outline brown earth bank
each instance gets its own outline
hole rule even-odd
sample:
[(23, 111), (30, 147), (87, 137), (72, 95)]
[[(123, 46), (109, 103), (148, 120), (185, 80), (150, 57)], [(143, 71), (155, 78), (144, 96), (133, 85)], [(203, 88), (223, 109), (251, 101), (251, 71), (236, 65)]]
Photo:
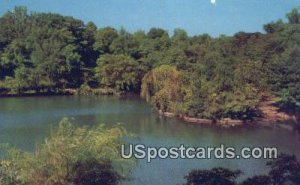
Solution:
[(270, 99), (268, 98), (259, 105), (259, 110), (261, 113), (261, 117), (254, 118), (253, 120), (239, 120), (235, 119), (225, 118), (219, 120), (205, 119), (193, 117), (189, 117), (184, 115), (177, 115), (174, 113), (168, 112), (164, 112), (160, 110), (158, 111), (160, 115), (162, 115), (168, 117), (175, 117), (188, 123), (198, 124), (205, 125), (214, 125), (224, 127), (236, 127), (254, 125), (258, 125), (270, 127), (277, 126), (285, 129), (292, 130), (296, 130), (294, 129), (300, 130), (299, 121), (299, 116), (294, 115), (283, 112), (276, 106), (276, 102), (274, 99)]
[(175, 117), (188, 123), (190, 123), (202, 125), (215, 125), (225, 127), (230, 127), (245, 126), (243, 125), (251, 123), (241, 120), (236, 120), (228, 118), (227, 118), (220, 120), (216, 120), (199, 118), (191, 117), (183, 115), (177, 115), (174, 113), (168, 112), (164, 112), (160, 110), (158, 110), (158, 113), (161, 115), (168, 117)]

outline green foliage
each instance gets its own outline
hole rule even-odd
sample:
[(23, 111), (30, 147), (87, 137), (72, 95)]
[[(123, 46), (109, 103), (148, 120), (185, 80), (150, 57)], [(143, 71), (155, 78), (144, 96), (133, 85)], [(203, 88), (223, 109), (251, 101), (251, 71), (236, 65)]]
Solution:
[[(104, 182), (104, 184), (118, 184), (119, 181), (124, 178), (128, 171), (129, 167), (134, 165), (133, 161), (123, 160), (119, 154), (119, 148), (121, 144), (121, 139), (126, 135), (126, 131), (120, 126), (108, 129), (101, 125), (91, 128), (85, 127), (77, 127), (65, 118), (60, 122), (58, 127), (51, 130), (50, 136), (40, 145), (39, 145), (34, 153), (28, 153), (2, 144), (1, 152), (6, 154), (5, 158), (1, 159), (0, 164), (0, 183), (5, 185), (8, 184), (23, 184), (38, 185), (42, 184), (49, 185), (87, 184), (90, 182)], [(88, 165), (90, 170), (86, 170)]]
[(151, 28), (147, 34), (148, 37), (152, 39), (155, 39), (164, 37), (168, 37), (168, 33), (164, 30), (160, 28)]
[[(76, 51), (76, 46), (67, 42), (71, 42), (75, 39), (70, 32), (64, 29), (60, 30), (54, 30), (47, 28), (39, 28), (33, 36), (34, 43), (32, 46), (34, 49), (31, 56), (31, 60), (39, 77), (38, 81), (40, 84), (43, 79), (46, 83), (45, 85), (51, 88), (60, 87), (66, 87), (68, 82), (69, 82), (71, 86), (76, 86), (76, 84), (79, 84), (80, 72), (79, 74), (81, 64), (80, 55)], [(43, 40), (40, 40), (39, 37), (43, 37)]]
[[(270, 40), (267, 46), (267, 58), (269, 63), (265, 65), (270, 69), (269, 82), (270, 86), (275, 94), (281, 98), (279, 105), (283, 110), (290, 112), (298, 112), (300, 107), (299, 100), (299, 94), (300, 90), (299, 83), (299, 54), (300, 38), (300, 34), (298, 30), (300, 29), (300, 24), (295, 21), (290, 20), (291, 23), (283, 25), (281, 30), (270, 35)], [(300, 13), (297, 14), (298, 10), (294, 9), (288, 16), (296, 16)]]
[(300, 109), (300, 83), (299, 85), (300, 77), (300, 50), (296, 47), (290, 54), (290, 55), (285, 64), (280, 70), (281, 70), (279, 74), (281, 76), (281, 80), (279, 85), (280, 89), (278, 89), (279, 93), (281, 97), (281, 101), (279, 103), (280, 107), (284, 109), (285, 110), (289, 110), (294, 112)]
[(241, 79), (243, 82), (234, 82), (239, 78), (232, 76), (236, 73), (227, 73), (226, 69), (233, 65), (229, 64), (223, 65), (220, 62), (213, 72), (213, 81), (205, 80), (208, 76), (196, 73), (192, 76), (189, 76), (190, 73), (184, 73), (171, 66), (164, 65), (154, 69), (145, 75), (143, 79), (141, 95), (144, 98), (148, 101), (152, 101), (156, 108), (165, 112), (174, 112), (180, 114), (205, 118), (211, 118), (215, 119), (228, 117), (238, 119), (250, 119), (257, 116), (257, 106), (259, 102), (258, 96), (258, 91), (252, 86), (252, 82), (247, 82), (245, 78)]
[(184, 93), (183, 84), (183, 78), (182, 73), (177, 70), (176, 67), (165, 65), (163, 65), (154, 69), (148, 73), (144, 76), (142, 85), (141, 96), (148, 101), (152, 101), (156, 108), (164, 112), (178, 112), (178, 108), (183, 104)]
[(288, 12), (287, 17), (289, 21), (289, 23), (294, 24), (299, 24), (300, 22), (300, 14), (299, 10), (295, 8), (296, 9), (293, 9), (289, 14)]
[(264, 30), (268, 33), (270, 34), (278, 32), (283, 30), (284, 28), (284, 24), (282, 20), (280, 20), (276, 22), (267, 23), (269, 24), (264, 25)]
[(116, 30), (112, 28), (108, 27), (100, 29), (96, 32), (95, 39), (94, 48), (100, 52), (101, 53), (111, 53), (110, 48), (110, 47), (114, 40), (115, 39), (118, 37), (118, 34)]
[(114, 39), (115, 40), (111, 43), (110, 50), (115, 54), (119, 54), (128, 55), (136, 59), (139, 59), (141, 56), (139, 47), (139, 43), (137, 39), (132, 36), (131, 34), (127, 33), (125, 29), (122, 28), (119, 32), (119, 34), (118, 38)]
[(140, 88), (141, 79), (143, 75), (143, 70), (139, 65), (139, 63), (130, 57), (125, 55), (105, 55), (100, 57), (97, 62), (96, 72), (100, 78), (101, 79), (101, 83), (109, 87), (115, 88), (119, 91), (138, 92), (139, 92)]
[[(25, 89), (38, 91), (46, 89), (49, 91), (56, 91), (68, 87), (79, 87), (83, 80), (83, 72), (91, 70), (92, 62), (95, 66), (95, 54), (92, 47), (94, 34), (92, 25), (88, 24), (86, 28), (82, 21), (77, 20), (70, 17), (65, 17), (57, 14), (33, 13), (29, 15), (24, 7), (16, 7), (14, 11), (4, 14), (0, 19), (1, 26), (0, 35), (0, 45), (4, 47), (0, 49), (0, 79), (4, 79), (8, 77), (16, 78), (16, 81), (19, 81), (17, 71), (26, 71), (27, 74), (23, 80), (28, 82)], [(86, 55), (92, 55), (87, 59)], [(89, 70), (83, 67), (89, 67)]]
[[(278, 105), (286, 111), (299, 112), (299, 93), (299, 54), (300, 38), (299, 9), (294, 9), (287, 15), (288, 23), (281, 20), (270, 22), (264, 26), (266, 33), (251, 33), (239, 32), (232, 36), (221, 36), (217, 38), (213, 38), (206, 34), (189, 37), (185, 30), (178, 28), (174, 30), (174, 34), (170, 37), (167, 31), (160, 28), (152, 28), (147, 32), (140, 30), (132, 34), (123, 29), (117, 30), (110, 27), (98, 28), (91, 22), (85, 24), (81, 21), (68, 16), (50, 13), (28, 13), (25, 7), (16, 7), (13, 11), (5, 13), (0, 19), (0, 79), (4, 84), (1, 92), (18, 94), (31, 92), (40, 93), (59, 93), (68, 88), (79, 88), (83, 91), (90, 92), (94, 89), (109, 89), (109, 92), (130, 92), (139, 93), (141, 89), (146, 91), (141, 93), (148, 101), (150, 96), (156, 107), (165, 111), (173, 111), (177, 113), (193, 116), (216, 119), (223, 118), (250, 119), (259, 115), (258, 106), (261, 101), (261, 94), (271, 94), (280, 98)], [(162, 82), (154, 81), (154, 76), (163, 75), (163, 69), (167, 73), (173, 73), (176, 67), (175, 75), (168, 74), (166, 78), (161, 78)], [(170, 66), (170, 70), (166, 69), (160, 66)], [(153, 89), (149, 86), (156, 86), (160, 89)], [(146, 84), (142, 85), (143, 76)]]
[(88, 95), (93, 94), (93, 89), (87, 84), (82, 84), (78, 90), (78, 94), (81, 95)]

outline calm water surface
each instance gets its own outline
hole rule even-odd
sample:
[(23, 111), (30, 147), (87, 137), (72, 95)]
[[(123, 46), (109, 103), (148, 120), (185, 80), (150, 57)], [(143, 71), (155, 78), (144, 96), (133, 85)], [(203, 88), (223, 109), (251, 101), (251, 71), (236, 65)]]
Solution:
[[(225, 129), (191, 125), (172, 118), (163, 118), (154, 113), (149, 105), (138, 98), (96, 97), (37, 97), (15, 98), (4, 98), (0, 99), (0, 142), (6, 142), (18, 147), (29, 151), (33, 151), (37, 143), (41, 142), (47, 135), (51, 125), (55, 125), (64, 117), (73, 117), (78, 124), (86, 124), (91, 125), (99, 123), (104, 123), (108, 125), (123, 123), (126, 128), (137, 136), (130, 142), (137, 143), (141, 143), (150, 146), (180, 146), (180, 145), (200, 147), (225, 145), (240, 148), (244, 146), (269, 146), (278, 147), (279, 152), (294, 154), (300, 157), (300, 141), (298, 133), (277, 128), (257, 128)], [(140, 160), (137, 167), (132, 173), (133, 180), (123, 184), (146, 185), (169, 185), (182, 184), (184, 181), (183, 177), (192, 169), (209, 168), (221, 166), (233, 169), (241, 169), (246, 173), (242, 178), (257, 174), (266, 173), (265, 160), (260, 159), (236, 160), (205, 160), (169, 159), (161, 160), (157, 159), (148, 164), (145, 160)]]

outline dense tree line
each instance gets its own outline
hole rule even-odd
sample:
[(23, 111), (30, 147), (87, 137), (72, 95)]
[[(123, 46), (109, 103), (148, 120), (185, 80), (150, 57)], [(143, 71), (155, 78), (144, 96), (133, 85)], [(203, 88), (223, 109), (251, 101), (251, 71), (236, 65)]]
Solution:
[(266, 33), (250, 33), (240, 32), (232, 36), (222, 36), (214, 38), (206, 34), (189, 37), (184, 29), (176, 29), (171, 37), (167, 31), (159, 28), (151, 28), (148, 32), (140, 31), (129, 33), (124, 29), (117, 30), (110, 27), (98, 28), (91, 22), (85, 24), (81, 21), (70, 17), (52, 13), (28, 13), (25, 7), (17, 7), (12, 11), (8, 12), (0, 17), (0, 94), (19, 94), (31, 92), (40, 93), (52, 92), (57, 93), (67, 88), (78, 89), (83, 86), (84, 89), (109, 88), (119, 92), (130, 92), (139, 93), (154, 104), (156, 108), (166, 111), (192, 116), (217, 119), (226, 117), (242, 119), (250, 119), (260, 114), (257, 107), (266, 95), (278, 97), (278, 105), (285, 110), (298, 111), (300, 106), (300, 14), (297, 8), (287, 14), (287, 22), (280, 20), (266, 24), (264, 28)]

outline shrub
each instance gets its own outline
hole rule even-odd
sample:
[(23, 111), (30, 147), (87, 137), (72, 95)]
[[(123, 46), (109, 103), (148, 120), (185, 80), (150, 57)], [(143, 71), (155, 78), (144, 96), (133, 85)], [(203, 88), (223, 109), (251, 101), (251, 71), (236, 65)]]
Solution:
[[(8, 185), (12, 184), (21, 185), (25, 184), (36, 185), (44, 184), (45, 185), (61, 185), (82, 184), (87, 184), (87, 182), (102, 182), (107, 181), (103, 184), (116, 184), (125, 177), (133, 162), (129, 160), (122, 159), (119, 154), (119, 150), (121, 143), (121, 138), (126, 135), (126, 131), (119, 126), (107, 129), (102, 125), (93, 128), (89, 128), (85, 126), (81, 127), (75, 127), (68, 118), (64, 118), (59, 124), (57, 128), (51, 130), (50, 136), (40, 145), (39, 145), (34, 153), (25, 152), (8, 146), (9, 145), (2, 145), (2, 151), (6, 157), (0, 161), (0, 184)], [(92, 167), (89, 170), (82, 173), (88, 166)], [(88, 181), (87, 177), (96, 178)]]

